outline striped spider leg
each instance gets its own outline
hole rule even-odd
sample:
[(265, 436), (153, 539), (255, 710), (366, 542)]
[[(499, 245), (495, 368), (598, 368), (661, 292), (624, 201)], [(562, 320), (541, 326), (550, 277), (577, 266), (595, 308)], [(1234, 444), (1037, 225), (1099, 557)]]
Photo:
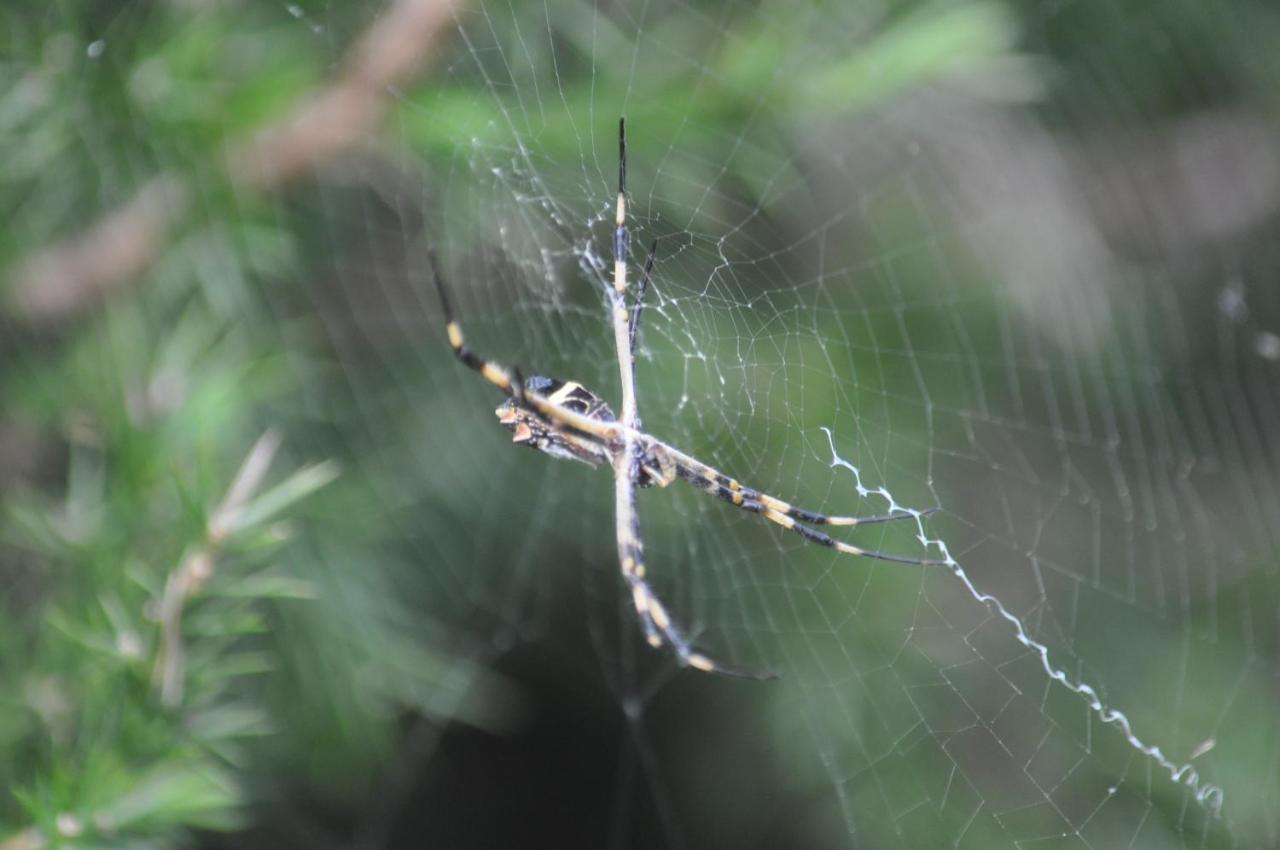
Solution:
[(639, 429), (634, 376), (634, 347), (645, 295), (656, 253), (656, 242), (650, 247), (637, 288), (634, 308), (627, 307), (626, 153), (624, 120), (619, 121), (619, 165), (613, 284), (608, 293), (622, 392), (621, 414), (616, 417), (606, 402), (579, 383), (538, 376), (525, 380), (517, 369), (510, 369), (476, 355), (467, 345), (460, 325), (454, 316), (443, 277), (432, 251), (427, 254), (443, 311), (449, 343), (457, 359), (509, 396), (495, 411), (500, 423), (513, 433), (513, 441), (560, 458), (613, 467), (615, 482), (615, 529), (620, 567), (648, 643), (655, 648), (669, 647), (681, 665), (708, 672), (753, 679), (773, 678), (776, 674), (722, 665), (695, 647), (676, 624), (648, 582), (636, 500), (637, 487), (667, 486), (677, 478), (734, 506), (759, 515), (812, 543), (847, 554), (906, 564), (937, 565), (945, 561), (906, 557), (860, 548), (834, 538), (812, 526), (851, 527), (913, 518), (933, 511), (900, 513), (862, 518), (827, 515), (799, 508), (752, 488)]
[(676, 625), (648, 582), (636, 498), (636, 487), (656, 483), (665, 486), (671, 479), (673, 468), (664, 454), (648, 451), (655, 441), (638, 431), (634, 354), (635, 339), (643, 307), (643, 298), (656, 253), (656, 242), (651, 246), (640, 282), (634, 311), (627, 308), (626, 150), (625, 119), (619, 118), (619, 146), (618, 186), (614, 240), (614, 278), (610, 298), (611, 313), (622, 395), (620, 423), (623, 427), (620, 443), (616, 448), (612, 460), (615, 478), (615, 528), (621, 572), (631, 591), (633, 603), (649, 644), (656, 649), (666, 645), (675, 653), (680, 664), (708, 672), (747, 678), (773, 678), (773, 673), (750, 671), (721, 664), (695, 648)]

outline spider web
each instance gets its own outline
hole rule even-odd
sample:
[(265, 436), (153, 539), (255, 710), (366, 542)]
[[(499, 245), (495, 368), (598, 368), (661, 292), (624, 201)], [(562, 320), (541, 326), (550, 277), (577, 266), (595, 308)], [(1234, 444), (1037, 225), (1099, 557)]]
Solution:
[[(961, 2), (931, 5), (761, 3), (517, 4), (473, 0), (419, 82), (396, 90), (377, 152), (340, 162), (304, 191), (272, 203), (281, 222), (303, 217), (326, 241), (310, 247), (308, 319), (317, 318), (341, 404), (315, 413), (339, 432), (429, 596), (424, 608), (481, 659), (525, 686), (526, 700), (581, 698), (617, 719), (609, 739), (563, 736), (549, 773), (567, 769), (577, 748), (611, 748), (617, 758), (583, 782), (608, 790), (588, 846), (1125, 847), (1276, 845), (1280, 758), (1275, 726), (1280, 309), (1275, 296), (1280, 149), (1258, 106), (1240, 105), (1190, 58), (1163, 61), (1199, 92), (1185, 103), (1149, 104), (1128, 52), (1169, 24), (1114, 2), (1112, 39), (1084, 51), (1068, 33), (1098, 23), (1080, 4)], [(678, 624), (718, 661), (782, 674), (764, 685), (699, 675), (646, 646), (618, 573), (609, 472), (513, 448), (491, 415), (501, 396), (450, 357), (424, 251), (439, 254), (472, 348), (524, 372), (577, 380), (617, 404), (618, 375), (608, 311), (618, 115), (627, 115), (632, 279), (651, 239), (659, 243), (636, 355), (642, 428), (756, 488), (808, 509), (860, 517), (908, 510), (912, 518), (841, 535), (863, 548), (948, 563), (915, 567), (835, 554), (680, 484), (637, 494), (651, 580)], [(355, 32), (382, 9), (319, 2), (272, 9), (338, 65)], [(297, 329), (297, 305), (274, 304), (281, 335)], [(1238, 43), (1249, 43), (1250, 22), (1220, 25)], [(1280, 24), (1260, 12), (1253, 33)], [(489, 794), (533, 795), (519, 784)]]
[[(459, 14), (458, 42), (430, 84), (398, 94), (392, 142), (421, 160), (394, 192), (426, 213), (420, 236), (443, 255), (474, 348), (531, 372), (575, 379), (616, 400), (616, 361), (601, 292), (609, 284), (615, 116), (629, 116), (632, 268), (652, 238), (660, 244), (636, 360), (643, 427), (762, 490), (816, 510), (861, 515), (940, 508), (940, 513), (854, 534), (859, 545), (908, 556), (948, 558), (948, 568), (903, 566), (831, 554), (680, 486), (639, 495), (653, 581), (677, 619), (718, 659), (782, 672), (775, 685), (700, 680), (695, 687), (750, 718), (722, 733), (678, 682), (669, 659), (644, 647), (616, 571), (607, 473), (510, 450), (489, 418), (496, 393), (448, 359), (424, 262), (409, 248), (408, 283), (372, 275), (358, 309), (409, 308), (395, 328), (426, 378), (392, 385), (377, 406), (417, 410), (423, 429), (401, 448), (461, 525), (445, 556), (423, 541), (419, 553), (440, 575), (441, 606), (497, 611), (497, 646), (545, 641), (567, 655), (583, 651), (627, 722), (615, 785), (615, 841), (636, 807), (655, 806), (662, 844), (685, 844), (763, 793), (721, 773), (751, 757), (753, 781), (781, 796), (791, 842), (816, 846), (1223, 846), (1275, 841), (1276, 742), (1257, 700), (1274, 680), (1276, 489), (1274, 304), (1264, 287), (1277, 268), (1275, 248), (1247, 246), (1248, 221), (1201, 237), (1211, 259), (1173, 243), (1198, 227), (1173, 213), (1115, 209), (1117, 196), (1142, 198), (1155, 155), (1129, 151), (1124, 130), (1181, 135), (1190, 173), (1220, 196), (1230, 191), (1230, 132), (1120, 111), (1118, 130), (1089, 133), (1090, 112), (1043, 89), (1048, 70), (1027, 57), (1052, 46), (1048, 36), (1019, 35), (1009, 10), (981, 3), (901, 13), (727, 4), (709, 8), (648, 4), (630, 9), (477, 3)], [(892, 53), (927, 49), (929, 37), (945, 41), (903, 68)], [(783, 827), (758, 813), (736, 817), (770, 831)], [(1274, 191), (1250, 221), (1275, 217)], [(582, 616), (586, 631), (558, 627), (560, 616)]]

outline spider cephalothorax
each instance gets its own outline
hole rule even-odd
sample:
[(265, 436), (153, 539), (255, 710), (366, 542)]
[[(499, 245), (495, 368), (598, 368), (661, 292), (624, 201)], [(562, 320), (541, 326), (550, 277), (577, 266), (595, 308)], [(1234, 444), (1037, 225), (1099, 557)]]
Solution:
[(468, 348), (460, 325), (453, 316), (445, 285), (433, 253), (428, 252), (444, 315), (449, 342), (457, 359), (509, 396), (495, 411), (500, 423), (513, 433), (513, 441), (557, 457), (597, 465), (609, 463), (615, 474), (615, 529), (621, 570), (649, 645), (670, 647), (681, 664), (704, 671), (766, 679), (773, 675), (725, 666), (698, 650), (676, 624), (648, 582), (635, 497), (636, 487), (666, 486), (677, 478), (740, 509), (755, 513), (811, 542), (842, 553), (907, 564), (941, 564), (946, 562), (887, 554), (858, 547), (827, 535), (813, 526), (856, 526), (918, 517), (928, 512), (899, 512), (884, 516), (859, 518), (827, 515), (803, 509), (749, 487), (640, 429), (634, 382), (634, 346), (646, 288), (656, 252), (656, 242), (650, 250), (638, 283), (635, 307), (627, 308), (627, 252), (624, 126), (619, 122), (619, 175), (616, 221), (613, 243), (615, 257), (613, 286), (607, 290), (622, 386), (621, 414), (617, 416), (601, 398), (578, 383), (537, 376), (524, 381), (519, 372), (480, 357)]

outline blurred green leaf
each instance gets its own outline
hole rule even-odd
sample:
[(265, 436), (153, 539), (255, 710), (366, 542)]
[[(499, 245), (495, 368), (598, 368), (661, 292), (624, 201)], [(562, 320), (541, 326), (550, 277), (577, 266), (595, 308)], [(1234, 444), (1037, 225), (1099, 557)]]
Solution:
[(252, 500), (234, 513), (227, 521), (226, 534), (229, 539), (257, 528), (276, 515), (335, 480), (340, 472), (336, 463), (326, 461), (297, 471), (284, 481)]

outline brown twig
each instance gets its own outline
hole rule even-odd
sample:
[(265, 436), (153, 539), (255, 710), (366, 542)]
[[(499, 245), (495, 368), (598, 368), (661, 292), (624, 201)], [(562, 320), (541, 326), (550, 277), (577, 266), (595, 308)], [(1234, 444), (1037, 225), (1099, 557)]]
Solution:
[(183, 219), (187, 209), (187, 191), (181, 181), (169, 174), (149, 180), (127, 203), (111, 212), (83, 232), (38, 251), (19, 263), (11, 306), (17, 316), (31, 323), (45, 323), (76, 314), (134, 281), (148, 268), (162, 248), (168, 224)]
[(0, 850), (39, 850), (47, 845), (36, 828), (27, 828), (13, 835), (0, 844)]
[[(231, 144), (226, 166), (231, 183), (241, 189), (275, 191), (360, 143), (381, 122), (391, 106), (391, 90), (407, 84), (423, 70), (440, 35), (455, 18), (457, 0), (394, 0), (352, 46), (339, 73), (327, 86), (310, 94), (284, 117)], [(105, 297), (133, 285), (165, 249), (167, 228), (184, 219), (190, 207), (189, 191), (178, 176), (166, 174), (151, 179), (123, 206), (110, 211), (87, 230), (33, 253), (18, 263), (9, 307), (16, 317), (32, 324), (52, 323), (76, 317)]]
[(162, 703), (169, 708), (181, 703), (184, 680), (184, 659), (181, 629), (181, 618), (187, 602), (213, 574), (217, 554), (234, 525), (238, 513), (256, 493), (280, 444), (280, 435), (268, 430), (256, 442), (245, 459), (225, 496), (207, 521), (205, 541), (187, 552), (176, 569), (168, 576), (157, 615), (161, 628), (160, 645), (153, 673), (153, 684), (159, 690)]

